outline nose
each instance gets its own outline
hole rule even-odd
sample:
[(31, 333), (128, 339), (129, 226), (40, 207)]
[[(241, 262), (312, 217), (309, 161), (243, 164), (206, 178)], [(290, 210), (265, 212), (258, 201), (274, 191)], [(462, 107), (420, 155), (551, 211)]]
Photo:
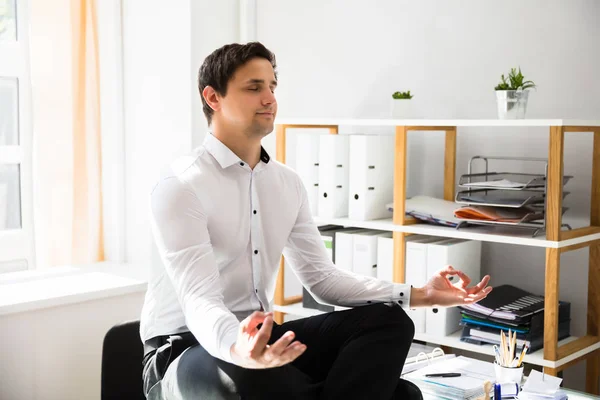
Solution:
[(276, 102), (276, 99), (274, 94), (271, 90), (267, 90), (264, 92), (266, 92), (265, 96), (263, 96), (262, 100), (262, 104), (266, 106), (272, 104)]

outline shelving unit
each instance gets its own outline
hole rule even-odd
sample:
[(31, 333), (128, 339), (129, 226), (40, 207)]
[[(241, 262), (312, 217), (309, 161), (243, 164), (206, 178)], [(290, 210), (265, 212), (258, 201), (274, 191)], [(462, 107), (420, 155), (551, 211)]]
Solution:
[[(404, 283), (405, 237), (411, 234), (422, 234), (546, 248), (545, 294), (544, 349), (526, 356), (529, 363), (543, 366), (546, 374), (554, 375), (580, 361), (587, 360), (586, 391), (595, 394), (599, 394), (598, 381), (600, 374), (600, 121), (548, 119), (500, 120), (406, 120), (383, 119), (278, 119), (276, 129), (276, 159), (285, 164), (285, 146), (286, 130), (290, 128), (327, 128), (331, 134), (338, 134), (338, 126), (395, 126), (394, 193), (394, 210), (393, 219), (357, 222), (345, 218), (335, 219), (316, 219), (317, 224), (332, 224), (392, 231), (394, 243), (394, 282)], [(516, 232), (507, 228), (474, 227), (458, 230), (453, 228), (421, 224), (405, 215), (407, 142), (408, 132), (441, 131), (445, 133), (444, 170), (444, 200), (454, 201), (456, 184), (456, 143), (457, 131), (462, 127), (546, 127), (549, 131), (546, 227), (545, 235), (533, 238), (526, 232)], [(593, 151), (590, 226), (566, 231), (561, 230), (562, 218), (564, 143), (565, 135), (569, 132), (593, 132)], [(560, 257), (562, 253), (589, 247), (587, 335), (579, 338), (571, 337), (563, 341), (557, 341)], [(276, 289), (275, 302), (276, 319), (282, 321), (284, 312), (299, 315), (301, 296), (286, 298), (283, 291), (284, 277), (282, 260)], [(445, 337), (433, 337), (425, 335), (417, 335), (416, 339), (451, 347), (487, 354), (493, 354), (489, 348), (460, 342), (456, 333)]]

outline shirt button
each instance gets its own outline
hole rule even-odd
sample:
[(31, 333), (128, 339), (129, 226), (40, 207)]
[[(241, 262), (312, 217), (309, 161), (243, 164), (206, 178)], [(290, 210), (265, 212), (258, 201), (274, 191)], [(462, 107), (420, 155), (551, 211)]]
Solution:
[(254, 209), (253, 214), (257, 214), (257, 210), (255, 210)]
[(402, 299), (401, 301), (400, 299), (399, 304), (402, 305), (403, 303)]
[(240, 162), (240, 164), (239, 162), (240, 166), (244, 166), (245, 165), (244, 162)]
[(258, 250), (254, 250), (254, 254), (258, 254)]
[(400, 292), (400, 296), (403, 296), (404, 295), (403, 292)]

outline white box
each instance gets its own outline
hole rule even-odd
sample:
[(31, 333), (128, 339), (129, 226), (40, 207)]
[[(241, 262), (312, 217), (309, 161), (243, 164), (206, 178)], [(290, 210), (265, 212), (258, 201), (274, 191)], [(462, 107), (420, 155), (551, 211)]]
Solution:
[[(446, 241), (428, 244), (427, 255), (427, 277), (429, 278), (448, 265), (452, 265), (455, 269), (460, 270), (468, 275), (471, 279), (473, 285), (481, 280), (481, 241), (457, 239), (452, 239)], [(458, 307), (435, 307), (426, 310), (426, 333), (430, 335), (439, 336), (446, 336), (460, 329), (460, 312)], [(452, 282), (455, 283), (459, 280), (458, 276), (454, 276)]]
[(377, 240), (377, 278), (382, 281), (393, 282), (393, 269), (394, 247), (394, 242), (392, 237), (378, 237)]
[(334, 250), (335, 254), (335, 263), (338, 268), (353, 271), (354, 257), (354, 234), (359, 233), (365, 234), (368, 233), (374, 234), (382, 232), (379, 231), (364, 229), (358, 229), (355, 231), (351, 231), (337, 232), (335, 246)]
[(319, 177), (318, 188), (319, 198), (317, 208), (318, 216), (324, 218), (338, 218), (348, 216), (348, 194), (349, 172), (349, 142), (348, 135), (341, 135), (325, 135), (319, 136), (320, 141), (319, 146)]
[[(446, 241), (451, 239), (432, 236), (416, 235), (411, 235), (406, 238), (405, 269), (405, 282), (416, 287), (423, 287), (427, 282), (427, 258), (428, 244), (433, 243)], [(407, 313), (412, 320), (415, 326), (415, 333), (426, 333), (426, 308), (418, 308), (416, 309), (410, 309)]]
[(393, 201), (393, 184), (394, 162), (395, 136), (387, 135), (350, 135), (349, 153), (351, 162), (349, 170), (350, 174), (349, 183), (349, 218), (353, 220), (369, 220), (393, 217), (391, 213), (385, 205)]
[(299, 133), (296, 137), (296, 167), (295, 169), (307, 191), (309, 204), (313, 216), (318, 214), (318, 198), (319, 194), (318, 190), (319, 178), (319, 151), (320, 135), (312, 133)]
[(378, 238), (392, 238), (392, 232), (370, 233), (355, 233), (353, 239), (353, 272), (362, 275), (374, 277), (377, 277), (377, 268)]

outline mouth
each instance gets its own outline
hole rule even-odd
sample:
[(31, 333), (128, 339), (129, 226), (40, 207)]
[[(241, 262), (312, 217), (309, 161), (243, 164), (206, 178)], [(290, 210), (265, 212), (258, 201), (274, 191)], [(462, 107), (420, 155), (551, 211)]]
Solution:
[(274, 115), (274, 113), (272, 112), (258, 112), (257, 114), (262, 116), (269, 117), (273, 117)]

